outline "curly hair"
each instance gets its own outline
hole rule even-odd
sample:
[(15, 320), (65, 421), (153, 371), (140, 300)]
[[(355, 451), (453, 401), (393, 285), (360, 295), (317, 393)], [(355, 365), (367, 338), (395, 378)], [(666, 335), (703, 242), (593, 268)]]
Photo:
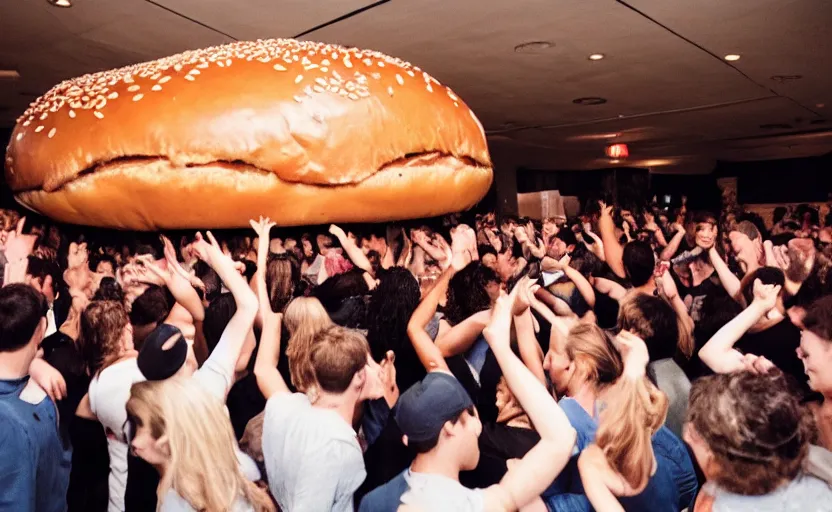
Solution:
[(714, 457), (716, 474), (710, 477), (724, 490), (743, 495), (762, 495), (772, 492), (785, 480), (791, 481), (800, 473), (802, 464), (807, 455), (813, 427), (811, 413), (803, 407), (785, 375), (777, 369), (761, 376), (750, 372), (722, 374), (700, 378), (692, 386), (687, 418), (697, 434), (705, 441)]
[[(373, 358), (378, 361), (384, 358), (387, 351), (392, 349), (398, 357), (398, 361), (413, 361), (420, 367), (418, 358), (407, 335), (407, 326), (410, 318), (420, 302), (421, 290), (418, 282), (409, 270), (397, 266), (381, 273), (380, 282), (370, 298), (367, 314), (368, 329), (367, 336)], [(410, 372), (398, 371), (397, 376), (400, 389), (404, 390), (424, 376), (424, 372), (411, 378), (407, 376)]]
[(105, 300), (91, 302), (83, 312), (80, 321), (80, 330), (78, 342), (83, 357), (91, 375), (96, 373), (114, 363), (122, 353), (123, 347), (122, 339), (125, 329), (129, 323), (129, 317), (122, 302)]
[(469, 265), (451, 278), (448, 289), (447, 304), (443, 311), (450, 325), (456, 325), (472, 315), (491, 307), (491, 300), (486, 289), (487, 283), (500, 283), (499, 277), (493, 270), (478, 262)]

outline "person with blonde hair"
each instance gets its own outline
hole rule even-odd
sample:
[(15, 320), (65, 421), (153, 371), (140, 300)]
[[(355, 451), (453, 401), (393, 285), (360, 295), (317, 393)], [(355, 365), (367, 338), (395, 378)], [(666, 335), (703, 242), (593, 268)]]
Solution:
[[(681, 440), (663, 425), (668, 399), (646, 379), (646, 367), (649, 356), (644, 342), (625, 330), (614, 341), (595, 324), (576, 324), (564, 337), (561, 329), (553, 327), (549, 350), (544, 358), (544, 366), (558, 395), (563, 396), (559, 404), (578, 433), (577, 447), (581, 454), (579, 458), (573, 457), (558, 479), (528, 510), (605, 510), (596, 503), (597, 495), (604, 495), (622, 510), (667, 512), (683, 510), (692, 502), (698, 486), (692, 462)], [(620, 487), (605, 485), (610, 481), (621, 483)]]
[(313, 297), (299, 297), (292, 300), (287, 306), (283, 318), (283, 322), (289, 334), (289, 338), (286, 350), (286, 354), (289, 365), (292, 383), (299, 391), (306, 393), (314, 393), (315, 383), (315, 377), (309, 358), (313, 342), (317, 333), (333, 324), (330, 317), (318, 299)]
[(175, 377), (166, 380), (141, 382), (133, 385), (126, 407), (127, 417), (125, 436), (132, 451), (158, 470), (161, 477), (157, 491), (158, 511), (193, 511), (274, 512), (276, 508), (267, 493), (246, 478), (237, 454), (233, 429), (222, 402), (201, 386), (196, 380), (185, 377)]

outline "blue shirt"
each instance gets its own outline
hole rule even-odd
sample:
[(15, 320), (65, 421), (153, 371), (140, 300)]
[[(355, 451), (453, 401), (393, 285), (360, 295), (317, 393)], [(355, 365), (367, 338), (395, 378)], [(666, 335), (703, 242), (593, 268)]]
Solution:
[[(689, 507), (692, 511), (698, 484), (690, 456), (683, 442), (664, 426), (653, 436), (653, 448), (658, 468), (644, 489), (638, 496), (618, 498), (625, 511), (640, 512), (666, 512), (679, 511)], [(543, 495), (543, 499), (549, 511), (558, 512), (591, 512), (592, 507), (585, 495), (577, 464), (579, 453), (572, 457), (567, 465), (555, 481)], [(593, 442), (597, 428), (597, 420), (591, 416), (574, 399), (566, 398), (558, 403), (577, 432), (576, 448), (583, 450)]]
[(54, 403), (37, 387), (31, 387), (21, 396), (30, 378), (26, 378), (11, 380), (0, 380), (0, 466), (0, 511), (64, 512), (67, 508), (66, 498), (71, 464), (71, 447), (63, 445), (59, 434), (57, 410)]
[(410, 471), (409, 468), (402, 472), (385, 484), (378, 487), (363, 497), (359, 506), (359, 512), (396, 512), (401, 504), (401, 498), (407, 491), (409, 487), (405, 474)]

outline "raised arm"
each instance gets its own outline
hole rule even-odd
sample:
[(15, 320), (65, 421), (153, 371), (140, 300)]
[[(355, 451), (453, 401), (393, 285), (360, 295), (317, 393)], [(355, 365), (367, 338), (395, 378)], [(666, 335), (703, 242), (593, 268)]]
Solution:
[(576, 269), (570, 266), (570, 256), (566, 255), (558, 261), (547, 257), (543, 259), (541, 265), (544, 271), (551, 272), (562, 271), (568, 279), (572, 281), (576, 288), (590, 308), (594, 308), (596, 302), (596, 298), (594, 290), (592, 286), (586, 278)]
[(480, 335), (487, 324), (491, 314), (490, 310), (484, 310), (473, 315), (456, 325), (443, 334), (437, 337), (435, 344), (439, 349), (444, 357), (450, 357), (467, 351), (474, 343)]
[(736, 300), (739, 296), (741, 284), (739, 278), (731, 272), (729, 268), (714, 246), (708, 252), (709, 259), (717, 274), (722, 285), (728, 294), (730, 296)]
[(660, 258), (663, 261), (670, 261), (679, 249), (680, 245), (686, 234), (685, 227), (679, 224), (673, 224), (676, 231), (673, 237), (668, 243), (661, 253)]
[(345, 253), (355, 266), (371, 274), (373, 274), (372, 266), (369, 260), (362, 250), (357, 245), (354, 240), (347, 235), (344, 230), (334, 224), (329, 227), (329, 232), (338, 239)]
[(540, 286), (528, 280), (519, 282), (516, 286), (526, 283), (524, 288), (520, 289), (515, 300), (513, 312), (515, 332), (516, 332), (518, 349), (522, 361), (542, 384), (546, 386), (546, 375), (543, 365), (544, 355), (535, 335), (534, 324), (531, 308), (535, 293)]
[(427, 371), (442, 370), (449, 371), (441, 350), (436, 346), (425, 328), (434, 316), (439, 303), (446, 293), (449, 282), (455, 272), (453, 265), (443, 272), (432, 289), (425, 297), (414, 312), (408, 323), (407, 332), (419, 360)]
[(604, 247), (605, 259), (611, 270), (617, 275), (622, 278), (626, 277), (626, 274), (623, 263), (623, 247), (615, 235), (615, 228), (612, 216), (612, 206), (608, 206), (601, 201), (601, 215), (598, 222), (598, 228)]
[(257, 298), (242, 275), (238, 271), (234, 261), (228, 256), (224, 254), (212, 234), (208, 231), (208, 243), (198, 232), (194, 248), (198, 257), (207, 263), (218, 275), (225, 286), (234, 297), (237, 309), (222, 333), (219, 341), (203, 367), (208, 366), (215, 371), (226, 377), (229, 388), (234, 381), (236, 364), (242, 351), (244, 343), (251, 329), (258, 310), (258, 303)]
[(717, 373), (728, 373), (745, 369), (744, 357), (740, 352), (733, 348), (734, 344), (765, 314), (776, 306), (778, 296), (781, 290), (781, 286), (769, 285), (763, 285), (758, 278), (754, 283), (754, 300), (747, 308), (719, 330), (699, 351), (700, 359), (712, 370)]
[(489, 511), (516, 510), (538, 497), (551, 483), (566, 465), (573, 451), (576, 435), (566, 416), (543, 385), (512, 351), (510, 344), (510, 332), (513, 304), (522, 286), (528, 286), (527, 280), (522, 280), (510, 296), (503, 295), (498, 299), (492, 319), (484, 333), (511, 391), (531, 420), (540, 436), (540, 441), (518, 462), (511, 466), (499, 484), (494, 485), (485, 490), (485, 509)]

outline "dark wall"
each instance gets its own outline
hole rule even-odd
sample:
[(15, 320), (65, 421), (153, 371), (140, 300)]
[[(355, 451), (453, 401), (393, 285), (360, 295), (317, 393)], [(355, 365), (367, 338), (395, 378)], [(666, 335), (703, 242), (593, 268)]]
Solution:
[(720, 162), (714, 172), (719, 176), (737, 176), (738, 203), (745, 204), (820, 202), (827, 201), (832, 190), (832, 153), (820, 157), (754, 162)]

